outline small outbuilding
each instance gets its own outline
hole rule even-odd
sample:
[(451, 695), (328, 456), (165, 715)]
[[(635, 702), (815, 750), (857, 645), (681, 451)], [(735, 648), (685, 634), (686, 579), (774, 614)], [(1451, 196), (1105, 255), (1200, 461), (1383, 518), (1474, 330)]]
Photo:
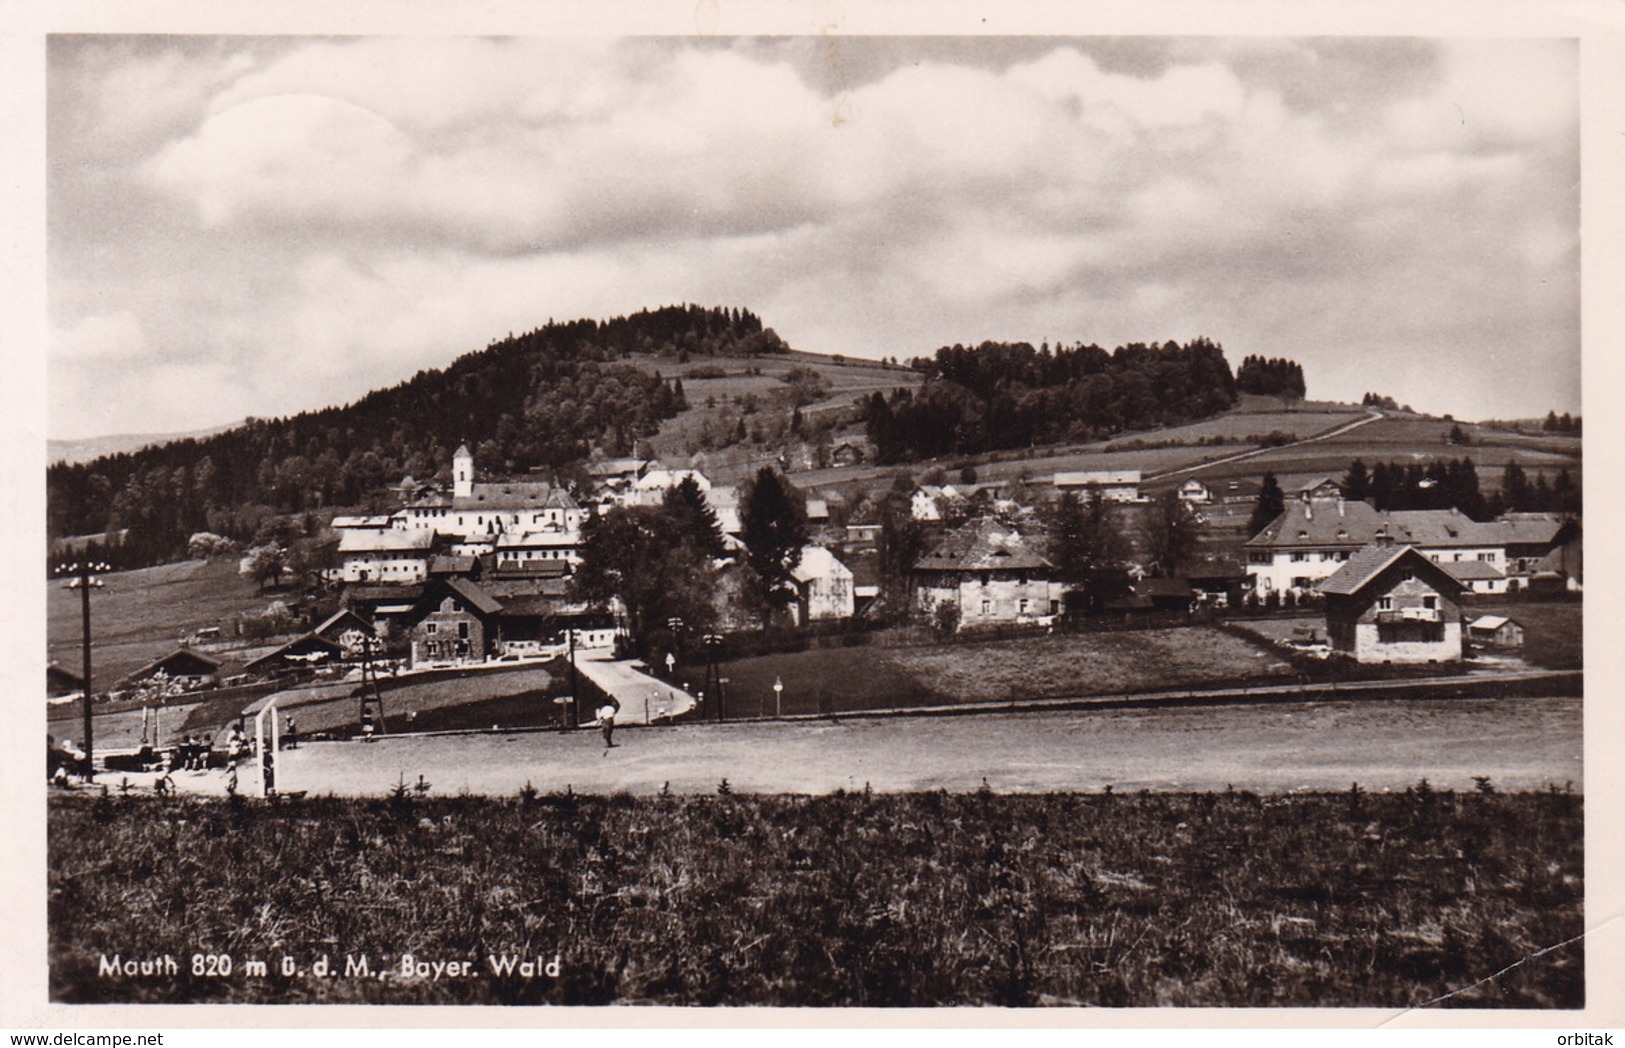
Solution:
[(160, 677), (179, 684), (184, 691), (206, 686), (215, 682), (221, 665), (220, 661), (200, 652), (185, 647), (181, 647), (151, 662), (123, 678), (119, 683), (119, 688), (126, 688)]
[(1523, 646), (1525, 635), (1523, 626), (1509, 617), (1497, 615), (1484, 615), (1473, 621), (1467, 627), (1469, 641), (1496, 648), (1517, 648)]

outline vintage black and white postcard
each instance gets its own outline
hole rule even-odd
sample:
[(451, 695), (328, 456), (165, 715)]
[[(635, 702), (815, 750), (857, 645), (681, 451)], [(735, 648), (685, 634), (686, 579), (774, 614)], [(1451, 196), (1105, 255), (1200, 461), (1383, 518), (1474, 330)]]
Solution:
[(1056, 1008), (1084, 1023), (1244, 1009), (1334, 1025), (1617, 1022), (1617, 890), (1604, 821), (1619, 811), (1606, 748), (1620, 727), (1609, 652), (1584, 641), (1610, 609), (1612, 474), (1583, 464), (1609, 442), (1607, 329), (1619, 135), (1594, 128), (1618, 27), (1512, 9), (1499, 21), (1297, 21), (1276, 27), (974, 15), (845, 24), (703, 6), (675, 20), (436, 22), (407, 33), (381, 21), (44, 20), (18, 75), (37, 80), (39, 273), (19, 478), (39, 491), (13, 561), (35, 605), (14, 656), (16, 833), (40, 845), (12, 903), (44, 966), (7, 993), (10, 1023), (98, 1022), (95, 1006), (233, 1004), (250, 1026), (263, 1006), (421, 1005), (546, 1025), (552, 1014), (481, 1006), (826, 1009), (1006, 1009), (1011, 1022)]

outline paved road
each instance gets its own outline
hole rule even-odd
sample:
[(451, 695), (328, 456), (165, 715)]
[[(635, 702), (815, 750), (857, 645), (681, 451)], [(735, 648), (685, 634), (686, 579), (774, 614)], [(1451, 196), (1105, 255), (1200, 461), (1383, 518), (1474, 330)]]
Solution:
[[(618, 747), (605, 751), (596, 733), (583, 731), (386, 737), (373, 742), (312, 743), (281, 755), (281, 786), (317, 794), (382, 795), (398, 782), (429, 781), (433, 794), (515, 795), (527, 781), (543, 791), (614, 792), (714, 792), (723, 778), (740, 791), (816, 793), (838, 789), (892, 791), (992, 788), (1010, 792), (1125, 790), (1343, 790), (1357, 780), (1366, 790), (1401, 789), (1425, 777), (1438, 788), (1473, 789), (1475, 776), (1488, 776), (1501, 789), (1539, 789), (1551, 784), (1582, 783), (1582, 701), (1578, 698), (1355, 700), (1222, 707), (1058, 711), (945, 718), (918, 717), (632, 728), (617, 733)], [(224, 774), (177, 773), (182, 792), (221, 793)], [(245, 793), (258, 785), (252, 766), (240, 778)]]
[(610, 652), (601, 650), (578, 650), (576, 658), (577, 669), (597, 686), (620, 700), (621, 708), (616, 720), (619, 725), (645, 725), (651, 722), (675, 717), (694, 708), (697, 700), (689, 693), (634, 668), (634, 664), (626, 660), (615, 660)]

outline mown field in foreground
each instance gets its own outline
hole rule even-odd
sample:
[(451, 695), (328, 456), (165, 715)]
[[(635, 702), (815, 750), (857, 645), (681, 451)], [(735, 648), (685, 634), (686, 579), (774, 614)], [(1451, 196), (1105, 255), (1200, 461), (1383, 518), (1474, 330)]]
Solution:
[[(841, 1006), (1036, 1005), (1582, 1007), (1584, 990), (1582, 932), (1583, 798), (1570, 792), (1450, 794), (1419, 785), (1402, 793), (1260, 796), (1249, 793), (1000, 795), (993, 792), (806, 796), (533, 796), (259, 802), (53, 797), (49, 810), (51, 996), (62, 1002), (326, 1002)], [(102, 959), (175, 958), (177, 972), (103, 974)], [(539, 965), (535, 975), (493, 973), (492, 957)], [(313, 975), (325, 955), (335, 974)]]

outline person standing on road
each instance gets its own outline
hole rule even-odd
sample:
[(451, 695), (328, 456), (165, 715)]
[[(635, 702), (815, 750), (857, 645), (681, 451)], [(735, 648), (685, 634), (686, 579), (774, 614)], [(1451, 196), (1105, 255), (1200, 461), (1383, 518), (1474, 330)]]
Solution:
[(597, 712), (605, 746), (606, 755), (609, 748), (613, 748), (617, 745), (612, 741), (615, 719), (619, 706), (612, 696)]
[(295, 719), (292, 714), (289, 714), (286, 721), (285, 742), (286, 749), (298, 749), (298, 739), (296, 723)]

